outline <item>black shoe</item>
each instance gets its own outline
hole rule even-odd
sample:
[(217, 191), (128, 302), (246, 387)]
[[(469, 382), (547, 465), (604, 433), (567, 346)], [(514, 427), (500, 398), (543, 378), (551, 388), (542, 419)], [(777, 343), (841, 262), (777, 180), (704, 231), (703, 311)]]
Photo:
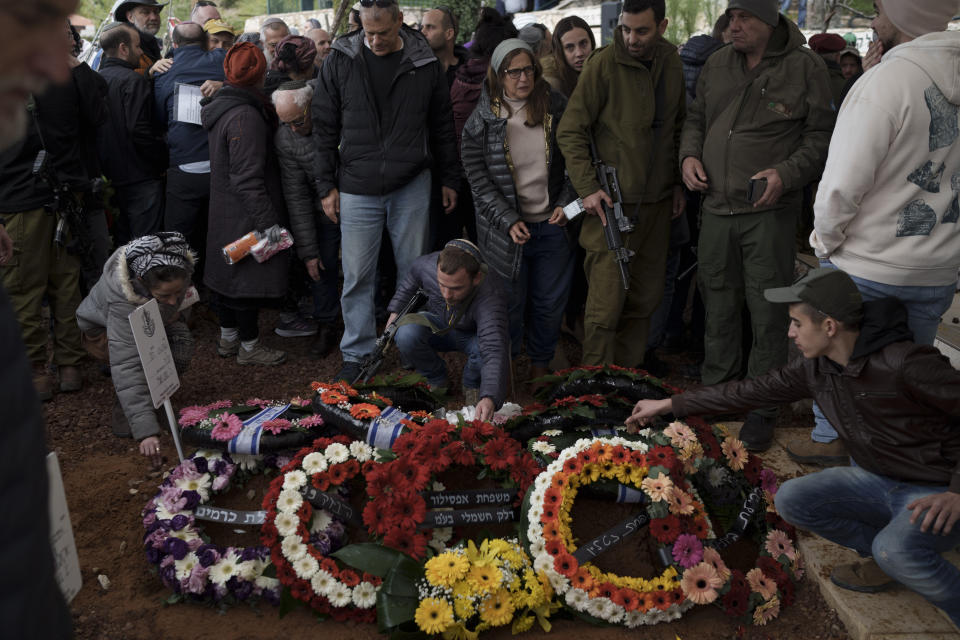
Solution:
[(308, 354), (310, 358), (322, 359), (329, 355), (335, 347), (337, 342), (337, 333), (332, 324), (323, 324), (319, 329), (319, 333), (310, 348)]
[(645, 370), (654, 377), (659, 378), (665, 377), (669, 372), (669, 365), (668, 365), (660, 359), (657, 356), (654, 349), (648, 349), (645, 354), (644, 360), (640, 368)]
[(773, 432), (776, 421), (775, 417), (765, 417), (752, 412), (747, 414), (746, 419), (740, 431), (739, 438), (747, 450), (753, 452), (762, 452), (767, 450), (771, 446), (773, 439)]
[(344, 361), (342, 367), (334, 377), (335, 381), (343, 380), (352, 385), (354, 382), (361, 373), (362, 367), (359, 362), (348, 361)]

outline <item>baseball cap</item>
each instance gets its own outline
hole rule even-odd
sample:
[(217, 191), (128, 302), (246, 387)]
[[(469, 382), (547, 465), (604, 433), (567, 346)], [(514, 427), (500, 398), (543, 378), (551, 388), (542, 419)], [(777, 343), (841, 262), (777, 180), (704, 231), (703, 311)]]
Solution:
[(232, 27), (224, 21), (217, 19), (210, 19), (203, 26), (204, 31), (211, 33), (219, 33), (226, 32), (231, 34), (235, 33)]
[(841, 270), (829, 268), (818, 268), (811, 271), (788, 287), (765, 289), (764, 294), (765, 299), (774, 303), (806, 303), (818, 311), (844, 323), (854, 325), (859, 323), (863, 316), (861, 295), (851, 277)]

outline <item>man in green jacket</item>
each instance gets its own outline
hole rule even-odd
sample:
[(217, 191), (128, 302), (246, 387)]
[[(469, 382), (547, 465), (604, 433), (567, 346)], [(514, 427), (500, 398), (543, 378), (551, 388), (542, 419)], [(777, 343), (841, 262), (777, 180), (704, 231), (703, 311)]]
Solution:
[[(776, 0), (730, 0), (726, 14), (730, 21), (731, 46), (720, 49), (706, 61), (698, 82), (697, 95), (684, 126), (679, 153), (685, 185), (704, 194), (698, 256), (701, 291), (706, 309), (705, 358), (702, 370), (702, 383), (711, 385), (738, 378), (743, 372), (741, 309), (746, 302), (753, 335), (746, 372), (751, 379), (786, 363), (787, 354), (786, 329), (788, 322), (786, 310), (763, 299), (763, 290), (788, 285), (793, 279), (796, 225), (802, 204), (802, 186), (818, 178), (824, 166), (834, 119), (829, 76), (819, 55), (802, 46), (806, 40), (794, 23), (778, 13)], [(777, 408), (769, 407), (749, 413), (741, 437), (748, 449), (761, 451), (770, 446)]]
[[(558, 129), (557, 138), (572, 182), (588, 214), (583, 221), (579, 241), (586, 251), (585, 269), (589, 287), (586, 306), (583, 363), (587, 365), (613, 364), (634, 367), (643, 363), (650, 318), (662, 298), (671, 217), (682, 215), (685, 206), (678, 167), (677, 150), (686, 107), (681, 63), (676, 46), (662, 38), (667, 25), (664, 0), (625, 0), (613, 44), (594, 51), (586, 62)], [(592, 133), (602, 162), (617, 168), (625, 215), (634, 223), (634, 231), (623, 234), (623, 245), (634, 253), (629, 266), (629, 290), (624, 290), (618, 265), (606, 245), (602, 219), (602, 202), (612, 205), (610, 195), (601, 189), (590, 157), (589, 138)]]

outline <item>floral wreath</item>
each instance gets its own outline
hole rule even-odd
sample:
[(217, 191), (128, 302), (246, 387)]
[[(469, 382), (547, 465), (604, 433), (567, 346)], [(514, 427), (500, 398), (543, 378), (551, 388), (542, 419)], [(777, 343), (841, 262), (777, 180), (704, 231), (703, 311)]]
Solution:
[(478, 548), (472, 540), (465, 546), (457, 546), (426, 561), (424, 577), (416, 584), (419, 600), (414, 616), (417, 629), (429, 635), (443, 634), (444, 638), (475, 638), (479, 632), (512, 623), (512, 633), (517, 634), (528, 630), (538, 621), (544, 632), (549, 632), (552, 626), (548, 619), (560, 607), (553, 599), (553, 589), (543, 573), (535, 571), (529, 557), (516, 539), (485, 539)]
[(592, 425), (622, 425), (631, 413), (634, 403), (616, 393), (605, 395), (598, 393), (591, 393), (578, 396), (567, 396), (549, 400), (547, 404), (537, 402), (523, 408), (521, 414), (510, 421), (508, 428), (512, 436), (523, 442), (537, 437), (547, 431), (559, 433), (590, 429)]
[[(387, 411), (394, 406), (394, 400), (378, 392), (379, 386), (366, 388), (360, 391), (342, 380), (335, 382), (311, 382), (311, 388), (316, 392), (313, 401), (313, 409), (341, 433), (355, 440), (364, 441), (378, 449), (389, 449), (393, 442), (407, 427), (406, 422), (421, 424), (430, 418), (430, 413), (424, 409), (410, 411), (406, 413)], [(378, 430), (372, 429), (382, 414), (386, 417), (388, 413), (394, 414), (390, 422)], [(419, 389), (415, 383), (408, 389)]]
[(265, 400), (253, 397), (235, 408), (229, 400), (217, 401), (208, 404), (181, 408), (179, 422), (185, 441), (203, 447), (221, 447), (234, 453), (238, 437), (244, 429), (244, 422), (237, 414), (259, 414), (259, 426), (262, 432), (257, 435), (256, 442), (238, 453), (261, 453), (289, 449), (297, 449), (323, 433), (319, 429), (324, 423), (322, 417), (309, 411), (310, 401), (296, 396), (289, 401)]
[(307, 604), (318, 613), (331, 615), (336, 620), (374, 621), (376, 617), (375, 607), (380, 578), (348, 568), (342, 568), (330, 555), (335, 549), (330, 545), (318, 544), (317, 533), (336, 515), (315, 507), (304, 498), (303, 491), (313, 489), (322, 492), (343, 487), (350, 479), (362, 477), (362, 465), (372, 462), (374, 451), (365, 443), (338, 437), (317, 439), (312, 446), (302, 449), (271, 484), (263, 503), (266, 515), (261, 531), (262, 541), (269, 549), (280, 583), (294, 598)]
[(681, 391), (643, 370), (620, 367), (615, 365), (602, 365), (598, 366), (583, 366), (564, 369), (536, 379), (536, 381), (545, 384), (534, 394), (542, 400), (546, 400), (591, 394), (608, 395), (615, 392), (626, 396), (632, 401), (650, 397), (661, 398)]
[(657, 577), (649, 579), (606, 573), (588, 561), (580, 562), (575, 555), (576, 542), (570, 526), (572, 506), (580, 489), (602, 479), (619, 482), (642, 490), (648, 499), (645, 509), (651, 535), (672, 555), (674, 562), (683, 562), (685, 549), (713, 533), (703, 505), (680, 472), (681, 462), (670, 446), (650, 446), (645, 441), (613, 437), (582, 439), (564, 450), (537, 479), (529, 497), (525, 531), (535, 568), (545, 572), (556, 591), (572, 609), (606, 622), (634, 627), (675, 619), (692, 606), (681, 587), (679, 573), (672, 563)]
[[(690, 418), (687, 423), (675, 422), (662, 431), (645, 430), (640, 433), (691, 453), (683, 463), (704, 498), (708, 511), (722, 514), (725, 506), (731, 524), (720, 541), (737, 539), (745, 534), (744, 527), (748, 521), (755, 530), (752, 535), (761, 543), (756, 566), (746, 572), (728, 569), (716, 547), (691, 544), (681, 582), (688, 598), (699, 604), (713, 603), (719, 605), (727, 615), (744, 619), (763, 626), (778, 615), (781, 608), (793, 603), (796, 582), (802, 578), (804, 572), (802, 560), (795, 547), (795, 529), (777, 514), (774, 504), (777, 482), (774, 472), (764, 467), (760, 458), (747, 452), (741, 441), (734, 439), (723, 425), (710, 426), (698, 418)], [(744, 495), (748, 497), (736, 519), (728, 507), (740, 505)], [(735, 526), (738, 518), (743, 526)]]
[(501, 428), (491, 423), (478, 421), (456, 425), (442, 419), (434, 419), (423, 425), (410, 424), (410, 431), (399, 436), (393, 446), (394, 459), (369, 468), (366, 475), (368, 494), (372, 499), (363, 510), (363, 520), (371, 533), (382, 539), (383, 545), (403, 552), (419, 560), (425, 558), (428, 545), (436, 551), (442, 551), (453, 536), (451, 527), (435, 527), (431, 539), (418, 530), (427, 518), (427, 501), (421, 493), (433, 482), (436, 491), (435, 476), (454, 466), (481, 466), (480, 478), (489, 476), (497, 479), (503, 489), (517, 489), (517, 498), (507, 508), (520, 505), (523, 496), (540, 470), (534, 458)]
[(209, 601), (226, 604), (260, 598), (273, 604), (279, 603), (280, 588), (277, 580), (264, 574), (270, 565), (268, 548), (261, 546), (251, 546), (244, 548), (224, 547), (211, 543), (195, 519), (197, 508), (210, 502), (212, 497), (229, 491), (232, 481), (278, 466), (283, 460), (274, 456), (242, 456), (200, 450), (177, 466), (165, 478), (158, 494), (147, 503), (141, 514), (145, 529), (144, 546), (148, 561), (156, 567), (164, 584), (175, 592), (167, 601), (172, 603), (184, 600)]

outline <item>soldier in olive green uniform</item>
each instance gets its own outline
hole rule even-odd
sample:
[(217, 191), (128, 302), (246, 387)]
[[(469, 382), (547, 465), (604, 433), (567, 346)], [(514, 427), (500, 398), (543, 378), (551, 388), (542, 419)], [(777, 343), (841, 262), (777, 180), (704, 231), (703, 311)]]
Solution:
[(614, 256), (608, 249), (599, 215), (584, 216), (579, 241), (586, 251), (585, 268), (589, 288), (585, 314), (585, 338), (583, 344), (583, 364), (590, 365), (612, 364), (634, 367), (643, 363), (650, 318), (662, 298), (671, 216), (682, 215), (685, 206), (678, 167), (677, 149), (685, 112), (685, 94), (681, 63), (676, 47), (662, 38), (666, 25), (664, 0), (626, 0), (613, 44), (596, 50), (587, 60), (558, 129), (557, 139), (567, 164), (568, 174), (588, 213), (597, 214), (602, 210), (601, 199), (611, 205), (610, 196), (602, 191), (591, 162), (588, 137), (593, 134), (600, 159), (617, 169), (625, 216), (631, 217), (636, 229), (623, 235), (624, 246), (635, 252), (629, 266), (630, 288), (625, 292)]
[[(745, 301), (750, 314), (753, 337), (747, 368), (748, 377), (756, 377), (787, 362), (787, 311), (763, 299), (764, 289), (789, 285), (793, 278), (795, 228), (801, 206), (803, 186), (819, 177), (824, 165), (834, 118), (829, 77), (820, 56), (802, 46), (805, 40), (796, 25), (778, 13), (776, 0), (732, 0), (728, 6), (732, 39), (731, 46), (720, 49), (706, 61), (698, 82), (697, 95), (684, 126), (680, 150), (683, 178), (689, 188), (704, 193), (699, 249), (699, 276), (706, 313), (705, 358), (702, 371), (703, 384), (710, 385), (740, 377), (742, 367), (741, 311)], [(773, 407), (749, 414), (740, 436), (749, 449), (762, 450), (769, 446), (777, 409)], [(766, 180), (758, 184), (753, 203), (747, 196), (751, 179)]]

